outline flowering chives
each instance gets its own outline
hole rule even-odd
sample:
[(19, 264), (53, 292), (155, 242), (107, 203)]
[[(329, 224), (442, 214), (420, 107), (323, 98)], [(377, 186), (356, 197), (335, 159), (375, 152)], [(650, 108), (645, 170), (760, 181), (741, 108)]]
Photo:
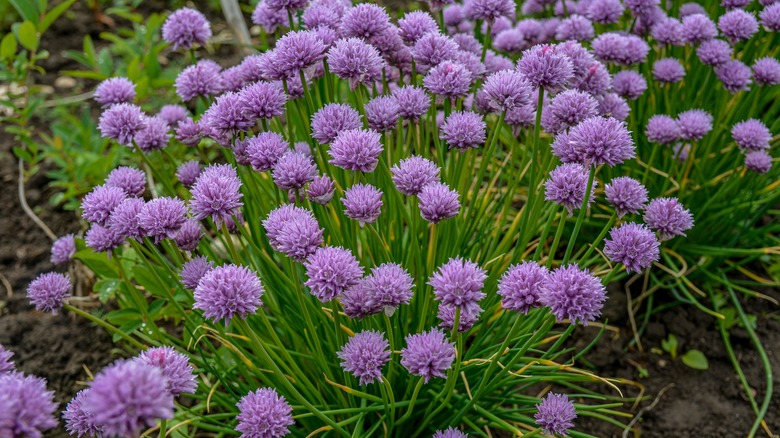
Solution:
[(390, 357), (389, 344), (382, 334), (376, 331), (364, 331), (354, 334), (336, 355), (342, 360), (341, 366), (360, 380), (360, 385), (366, 385), (382, 379), (382, 367), (389, 361)]
[(205, 317), (215, 322), (225, 321), (226, 327), (232, 318), (237, 316), (243, 319), (255, 312), (261, 303), (260, 299), (265, 290), (257, 275), (246, 267), (229, 264), (216, 267), (205, 273), (198, 283), (193, 296), (195, 300), (193, 308), (202, 310)]

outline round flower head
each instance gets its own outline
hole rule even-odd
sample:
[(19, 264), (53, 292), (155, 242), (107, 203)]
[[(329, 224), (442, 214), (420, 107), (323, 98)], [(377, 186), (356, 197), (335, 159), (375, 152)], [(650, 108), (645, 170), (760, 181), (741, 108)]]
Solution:
[(177, 127), (178, 123), (188, 118), (189, 117), (189, 113), (187, 109), (180, 105), (164, 105), (160, 110), (157, 116), (166, 122), (171, 129)]
[(274, 181), (281, 189), (288, 190), (298, 189), (308, 182), (313, 180), (317, 173), (317, 168), (310, 158), (302, 153), (290, 151), (284, 154), (277, 162), (273, 170), (272, 174)]
[(659, 256), (659, 242), (655, 235), (647, 226), (633, 223), (626, 223), (614, 228), (610, 231), (610, 239), (605, 240), (604, 254), (613, 262), (624, 264), (627, 272), (632, 272), (640, 273), (645, 269), (651, 266), (653, 262), (658, 260)]
[(742, 151), (753, 150), (769, 149), (772, 137), (771, 133), (764, 123), (756, 119), (749, 119), (744, 121), (734, 124), (731, 131), (732, 136)]
[(714, 68), (716, 75), (723, 85), (725, 89), (729, 91), (733, 94), (739, 91), (748, 90), (751, 82), (751, 71), (749, 67), (739, 60), (731, 60)]
[(449, 37), (439, 33), (438, 28), (421, 36), (415, 43), (412, 49), (412, 56), (414, 60), (424, 71), (439, 65), (441, 62), (454, 59), (459, 48), (457, 43)]
[(434, 434), (433, 438), (468, 438), (468, 435), (454, 428), (449, 428), (445, 430), (437, 430)]
[(712, 39), (717, 35), (717, 29), (715, 24), (710, 18), (703, 14), (692, 14), (682, 18), (682, 36), (684, 41), (691, 44), (695, 44)]
[(179, 123), (176, 129), (176, 139), (180, 141), (184, 145), (193, 147), (198, 145), (204, 134), (199, 124), (188, 118)]
[(693, 2), (683, 3), (680, 7), (679, 16), (683, 18), (690, 15), (697, 14), (701, 14), (706, 15), (707, 13), (704, 7), (697, 3)]
[(267, 171), (272, 169), (285, 152), (289, 151), (289, 144), (279, 133), (267, 131), (259, 133), (258, 136), (247, 138), (246, 152), (248, 160), (256, 171)]
[(438, 31), (438, 26), (436, 22), (429, 13), (422, 11), (414, 11), (405, 13), (403, 17), (398, 20), (399, 34), (404, 42), (409, 45), (412, 45), (424, 35), (429, 32)]
[(753, 74), (755, 82), (758, 86), (780, 84), (780, 62), (773, 58), (765, 57), (766, 58), (761, 58), (755, 61), (753, 65)]
[(440, 321), (439, 326), (448, 332), (452, 330), (454, 326), (456, 317), (458, 317), (458, 309), (460, 312), (458, 323), (458, 332), (463, 333), (471, 329), (482, 314), (483, 310), (478, 304), (472, 303), (462, 306), (457, 306), (450, 304), (439, 303), (437, 315)]
[(565, 394), (559, 394), (549, 393), (536, 407), (538, 412), (533, 416), (536, 422), (544, 431), (550, 435), (555, 435), (568, 436), (568, 429), (574, 427), (573, 421), (577, 416), (574, 405)]
[(340, 25), (341, 17), (341, 13), (333, 8), (325, 2), (312, 2), (304, 11), (301, 18), (306, 29), (313, 30), (322, 27), (328, 27), (336, 30)]
[(724, 8), (728, 9), (743, 8), (749, 5), (752, 1), (753, 0), (721, 0), (721, 4)]
[(401, 363), (411, 374), (423, 377), (426, 383), (433, 377), (446, 378), (445, 372), (450, 368), (455, 358), (456, 353), (455, 344), (446, 340), (444, 333), (438, 329), (431, 329), (430, 331), (417, 334), (411, 334), (406, 337), (407, 346), (401, 351)]
[(393, 97), (395, 98), (399, 113), (401, 118), (415, 122), (424, 114), (426, 113), (430, 105), (430, 98), (422, 88), (411, 86), (404, 86), (393, 91)]
[(328, 302), (350, 287), (359, 283), (363, 275), (363, 269), (350, 251), (339, 247), (327, 246), (319, 249), (304, 262), (308, 279), (305, 283), (310, 289), (312, 294), (322, 302)]
[(65, 264), (71, 261), (76, 252), (76, 246), (74, 236), (72, 233), (59, 238), (52, 244), (51, 251), (51, 263), (56, 265)]
[(472, 79), (476, 78), (480, 78), (484, 76), (487, 70), (485, 64), (480, 61), (480, 56), (469, 52), (458, 50), (455, 55), (452, 61), (461, 64), (468, 70), (471, 75)]
[(276, 245), (275, 248), (297, 261), (301, 262), (305, 260), (315, 252), (323, 243), (322, 237), (324, 230), (319, 225), (314, 217), (310, 214), (307, 214), (287, 220), (275, 236)]
[(135, 135), (143, 129), (146, 125), (146, 119), (141, 110), (138, 106), (126, 103), (122, 103), (113, 105), (104, 111), (100, 116), (98, 126), (102, 137), (116, 140), (119, 144), (127, 146), (131, 145)]
[(592, 22), (585, 17), (576, 14), (562, 20), (556, 30), (555, 39), (562, 41), (572, 40), (581, 41), (586, 41), (592, 39), (595, 35), (595, 31)]
[(243, 109), (245, 116), (251, 120), (268, 119), (284, 114), (284, 108), (287, 98), (284, 92), (283, 88), (274, 83), (260, 81), (252, 84), (241, 90), (239, 94), (243, 105)]
[(294, 12), (301, 9), (305, 8), (309, 0), (264, 0), (270, 8), (277, 9)]
[(381, 332), (370, 330), (365, 330), (354, 335), (349, 340), (336, 355), (342, 360), (341, 365), (344, 370), (349, 372), (356, 377), (360, 379), (360, 385), (366, 385), (382, 379), (382, 368), (390, 359), (389, 343)]
[(544, 106), (543, 110), (541, 123), (544, 130), (550, 133), (558, 133), (578, 124), (588, 118), (598, 115), (598, 102), (587, 93), (577, 90), (567, 90), (555, 96), (549, 106)]
[(326, 144), (332, 142), (338, 135), (341, 131), (359, 129), (362, 125), (359, 112), (347, 104), (332, 103), (324, 106), (313, 115), (311, 124), (312, 136), (321, 144)]
[(251, 16), (252, 22), (260, 26), (269, 34), (274, 34), (278, 28), (285, 28), (289, 26), (288, 14), (284, 9), (274, 8), (270, 7), (267, 1), (260, 1), (257, 4)]
[(206, 97), (212, 96), (217, 94), (221, 91), (222, 85), (220, 78), (221, 69), (219, 65), (209, 60), (201, 60), (196, 64), (186, 68), (176, 77), (175, 86), (177, 95), (184, 101), (189, 101), (199, 96)]
[(146, 175), (143, 171), (130, 167), (122, 166), (111, 171), (105, 181), (105, 186), (114, 187), (118, 188), (124, 191), (127, 196), (140, 196), (144, 193), (146, 182)]
[(514, 18), (515, 12), (515, 3), (511, 0), (471, 0), (465, 4), (466, 12), (469, 17), (476, 20), (482, 20), (491, 23), (501, 17)]
[(244, 203), (240, 200), (244, 195), (240, 192), (241, 182), (237, 175), (235, 168), (228, 164), (212, 165), (204, 169), (196, 181), (191, 191), (192, 197), (189, 204), (190, 209), (197, 221), (210, 216), (218, 228), (226, 221), (240, 214), (240, 208)]
[(423, 187), (419, 195), (419, 205), (421, 216), (427, 221), (435, 224), (445, 219), (451, 218), (457, 215), (460, 209), (459, 195), (458, 192), (452, 189), (448, 185), (438, 182), (432, 182)]
[(526, 314), (532, 309), (540, 306), (539, 300), (542, 286), (549, 275), (548, 269), (534, 262), (525, 262), (511, 266), (502, 276), (498, 284), (498, 289), (497, 293), (502, 297), (502, 308)]
[[(382, 70), (384, 67), (384, 62), (377, 49), (357, 38), (339, 39), (328, 52), (327, 57), (331, 72), (343, 79), (348, 80), (352, 89), (358, 84), (370, 84), (380, 79)], [(369, 4), (360, 5), (375, 6)]]
[(104, 226), (107, 224), (111, 213), (126, 197), (125, 191), (117, 187), (104, 185), (96, 187), (83, 198), (81, 206), (82, 210), (82, 218), (92, 223)]
[(735, 9), (725, 13), (719, 18), (718, 27), (723, 34), (733, 43), (750, 38), (754, 34), (758, 31), (758, 23), (754, 15), (741, 9)]
[(630, 108), (626, 100), (614, 93), (608, 93), (596, 98), (598, 102), (598, 114), (605, 117), (610, 117), (622, 122), (625, 122), (630, 112)]
[(656, 61), (653, 65), (653, 76), (656, 81), (664, 83), (673, 83), (681, 81), (685, 75), (685, 69), (679, 61), (675, 58), (663, 58)]
[(436, 299), (445, 305), (464, 306), (475, 304), (485, 296), (482, 289), (487, 278), (486, 271), (482, 269), (474, 262), (458, 258), (453, 258), (439, 268), (430, 278), (428, 284), (433, 287)]
[(168, 144), (171, 136), (168, 132), (169, 128), (168, 124), (163, 119), (156, 117), (145, 117), (145, 126), (135, 134), (134, 140), (139, 149), (145, 152), (162, 149)]
[(0, 376), (1, 376), (9, 372), (14, 370), (14, 364), (11, 358), (14, 354), (14, 353), (10, 351), (5, 349), (1, 344), (0, 347)]
[(466, 67), (461, 64), (450, 61), (445, 61), (432, 68), (424, 78), (423, 82), (425, 89), (434, 94), (443, 96), (452, 99), (465, 96), (468, 92), (472, 79), (472, 74)]
[(293, 31), (287, 33), (277, 41), (274, 51), (276, 55), (275, 61), (279, 70), (287, 77), (297, 75), (299, 71), (312, 67), (323, 58), (326, 47), (315, 33), (310, 31)]
[(666, 115), (658, 114), (651, 117), (648, 121), (645, 130), (645, 134), (650, 142), (666, 145), (676, 142), (681, 138), (681, 130), (676, 120)]
[[(568, 211), (570, 216), (575, 209), (579, 209), (582, 205), (585, 195), (588, 177), (588, 170), (580, 164), (574, 163), (566, 163), (559, 166), (550, 172), (550, 178), (545, 184), (545, 199), (564, 206)], [(592, 189), (588, 203), (589, 205), (595, 198), (595, 190)], [(597, 185), (594, 179), (593, 188)]]
[(635, 150), (632, 138), (624, 123), (614, 118), (606, 118), (597, 116), (586, 119), (569, 130), (569, 140), (575, 152), (581, 157), (581, 161), (589, 165), (597, 165), (606, 164), (610, 166), (614, 166), (634, 157)]
[(385, 132), (395, 129), (400, 115), (400, 107), (394, 97), (388, 96), (380, 96), (372, 99), (365, 105), (366, 118), (371, 129), (381, 132)]
[(652, 229), (658, 232), (659, 238), (662, 241), (668, 240), (676, 236), (685, 236), (685, 231), (693, 227), (693, 217), (689, 210), (685, 209), (676, 198), (655, 198), (645, 207), (644, 222)]
[(188, 261), (183, 265), (179, 275), (181, 277), (181, 281), (185, 288), (192, 290), (196, 289), (200, 281), (205, 275), (207, 273), (214, 268), (213, 262), (202, 256), (198, 256)]
[(254, 124), (254, 121), (248, 118), (244, 110), (244, 104), (240, 95), (236, 93), (228, 92), (217, 97), (216, 100), (206, 112), (203, 117), (207, 126), (218, 135), (225, 136), (229, 138), (239, 132), (244, 132), (249, 131)]
[(102, 427), (94, 423), (94, 416), (83, 408), (84, 401), (90, 389), (86, 389), (78, 392), (74, 398), (69, 402), (62, 416), (65, 421), (65, 427), (71, 436), (83, 437), (102, 436), (103, 432)]
[(147, 365), (155, 367), (161, 370), (163, 375), (167, 380), (167, 389), (174, 397), (184, 393), (193, 394), (197, 386), (193, 369), (189, 362), (188, 358), (184, 355), (175, 351), (172, 347), (155, 347), (143, 351), (138, 357), (141, 362)]
[(57, 420), (53, 417), (58, 405), (54, 400), (54, 392), (47, 390), (45, 379), (33, 376), (27, 376), (19, 372), (9, 372), (0, 375), (0, 425), (0, 436), (12, 438), (18, 437), (35, 438), (44, 437), (43, 432), (57, 426)]
[(271, 211), (263, 222), (263, 225), (266, 231), (266, 236), (269, 240), (271, 246), (275, 249), (281, 251), (281, 244), (278, 239), (283, 229), (290, 221), (302, 219), (308, 219), (315, 220), (311, 212), (303, 208), (297, 207), (293, 204), (285, 204)]
[(431, 183), (439, 181), (440, 168), (431, 161), (419, 156), (414, 155), (406, 159), (402, 160), (396, 165), (391, 168), (393, 181), (396, 187), (402, 194), (409, 195), (416, 195), (420, 193), (424, 187)]
[(325, 205), (330, 202), (334, 194), (335, 189), (335, 185), (332, 179), (326, 175), (322, 175), (320, 176), (315, 176), (309, 185), (308, 189), (306, 190), (306, 194), (309, 200), (318, 204)]
[(206, 273), (198, 283), (193, 296), (195, 301), (193, 308), (204, 310), (204, 317), (215, 322), (224, 321), (227, 326), (233, 317), (238, 316), (243, 319), (248, 315), (255, 313), (261, 302), (261, 297), (264, 291), (263, 287), (257, 274), (245, 267), (230, 264), (214, 268)]
[(185, 7), (177, 10), (168, 17), (162, 27), (162, 33), (163, 39), (169, 43), (173, 44), (175, 50), (180, 48), (185, 49), (190, 49), (196, 44), (204, 46), (212, 34), (209, 22), (203, 14), (193, 9)]
[(342, 18), (341, 28), (341, 32), (344, 36), (349, 37), (362, 38), (367, 40), (379, 35), (390, 26), (390, 19), (384, 7), (375, 4), (367, 3), (363, 3), (348, 9)]
[(108, 107), (115, 104), (124, 103), (131, 103), (136, 96), (135, 85), (129, 79), (122, 77), (115, 77), (104, 80), (100, 83), (96, 89), (93, 96), (96, 101), (104, 107)]
[(625, 35), (613, 32), (601, 34), (592, 41), (592, 47), (595, 54), (598, 59), (621, 65), (629, 65), (644, 62), (649, 52), (649, 46), (644, 40), (637, 36), (633, 35)]
[(680, 138), (684, 140), (693, 141), (700, 140), (708, 133), (712, 130), (712, 125), (713, 119), (711, 115), (704, 110), (696, 109), (692, 109), (679, 114), (677, 118), (677, 122), (680, 129)]
[(118, 247), (123, 243), (124, 237), (111, 228), (108, 228), (100, 225), (94, 224), (87, 232), (85, 236), (85, 242), (87, 246), (91, 248), (96, 252), (103, 252), (111, 250)]
[(529, 82), (525, 80), (521, 74), (516, 71), (510, 70), (503, 70), (488, 76), (482, 90), (489, 102), (490, 107), (495, 110), (502, 111), (509, 111), (519, 107), (530, 103), (533, 90)]
[(683, 28), (682, 23), (678, 19), (667, 17), (662, 19), (651, 27), (651, 36), (659, 43), (669, 45), (683, 45), (683, 40), (682, 36)]
[(177, 198), (163, 197), (153, 199), (146, 203), (138, 215), (139, 224), (149, 238), (153, 238), (156, 244), (164, 238), (173, 238), (186, 220), (186, 216), (187, 210), (183, 201)]
[(441, 127), (440, 138), (446, 142), (450, 148), (455, 148), (464, 151), (470, 148), (477, 148), (485, 142), (486, 138), (486, 125), (482, 116), (476, 113), (468, 111), (462, 112), (454, 112), (447, 118)]
[(772, 158), (766, 150), (759, 150), (757, 151), (751, 151), (745, 154), (745, 166), (747, 169), (761, 174), (766, 173), (772, 168)]
[(460, 50), (470, 52), (476, 54), (481, 54), (482, 50), (482, 46), (480, 42), (472, 35), (467, 33), (458, 33), (452, 36), (452, 38), (458, 45)]
[(624, 70), (619, 72), (614, 76), (612, 85), (615, 92), (621, 96), (632, 100), (636, 99), (642, 95), (647, 89), (647, 84), (643, 76), (638, 72), (631, 70)]
[(780, 31), (780, 3), (774, 3), (769, 5), (768, 5), (761, 11), (760, 16), (761, 23), (767, 31), (771, 32), (773, 31), (775, 32)]
[(220, 73), (220, 79), (222, 83), (222, 87), (223, 91), (238, 92), (245, 86), (245, 82), (241, 68), (241, 64), (227, 68)]
[(236, 430), (241, 433), (243, 438), (279, 438), (289, 434), (289, 426), (293, 425), (292, 409), (283, 396), (280, 396), (273, 388), (261, 388), (243, 397), (237, 404), (240, 413), (237, 417), (238, 423)]
[(202, 228), (199, 222), (191, 219), (184, 222), (181, 227), (176, 233), (174, 237), (174, 241), (180, 250), (185, 251), (195, 251), (197, 248), (203, 236)]
[(700, 44), (696, 51), (698, 57), (703, 64), (713, 66), (717, 66), (728, 62), (731, 58), (732, 52), (732, 48), (727, 42), (720, 39), (711, 39)]
[(72, 285), (69, 278), (61, 273), (51, 272), (40, 275), (27, 286), (27, 295), (30, 300), (31, 304), (35, 305), (36, 310), (50, 312), (56, 314), (58, 310), (62, 308), (65, 299), (69, 297)]
[(493, 48), (500, 52), (515, 53), (519, 53), (528, 48), (529, 44), (524, 35), (519, 29), (511, 28), (498, 33), (493, 41)]
[(129, 238), (136, 239), (140, 241), (146, 234), (139, 222), (139, 216), (145, 205), (145, 200), (138, 198), (127, 198), (114, 209), (108, 221), (108, 227), (123, 239)]
[(603, 304), (606, 299), (606, 290), (599, 278), (595, 277), (589, 270), (580, 269), (577, 265), (571, 264), (554, 269), (542, 287), (540, 301), (542, 305), (550, 307), (552, 312), (560, 323), (568, 318), (572, 324), (580, 323), (586, 325), (600, 316)]
[(621, 218), (628, 213), (637, 213), (643, 209), (648, 199), (648, 191), (640, 182), (632, 178), (625, 176), (614, 178), (605, 188), (605, 194), (606, 200), (615, 208), (617, 215)]
[(371, 315), (379, 314), (383, 309), (372, 301), (365, 284), (365, 280), (361, 280), (355, 285), (348, 288), (339, 295), (339, 301), (345, 313), (349, 318), (356, 319), (361, 319)]
[(366, 172), (372, 172), (376, 167), (378, 163), (378, 157), (382, 153), (383, 149), (380, 138), (380, 134), (372, 130), (354, 129), (340, 131), (332, 143), (328, 153), (331, 158), (329, 162), (342, 169)]
[(612, 79), (606, 67), (598, 61), (593, 60), (589, 62), (576, 74), (571, 83), (576, 88), (595, 96), (604, 95), (612, 86)]
[(169, 419), (173, 417), (173, 396), (166, 388), (167, 380), (160, 369), (147, 365), (136, 360), (122, 360), (114, 363), (97, 374), (83, 401), (83, 409), (92, 414), (95, 426), (101, 427), (105, 436), (129, 438), (138, 436), (143, 429), (153, 426), (158, 419)]
[(367, 294), (369, 303), (372, 307), (383, 308), (390, 314), (398, 307), (404, 304), (408, 304), (413, 295), (413, 280), (407, 271), (399, 265), (394, 263), (386, 263), (372, 269), (371, 273), (363, 282), (363, 286)]
[(508, 70), (513, 69), (513, 61), (505, 56), (499, 55), (491, 50), (487, 50), (484, 62), (485, 70), (488, 74), (494, 73), (503, 70)]
[(345, 207), (345, 211), (346, 216), (360, 222), (361, 226), (366, 223), (374, 223), (381, 213), (382, 200), (381, 202), (382, 192), (374, 186), (367, 184), (356, 184), (345, 191), (345, 197), (341, 199)]
[(194, 184), (200, 174), (202, 170), (200, 164), (196, 161), (188, 161), (181, 164), (177, 169), (176, 176), (183, 185), (187, 188), (191, 188)]
[(554, 91), (562, 87), (570, 80), (573, 75), (573, 66), (569, 58), (561, 52), (554, 46), (545, 44), (535, 46), (525, 51), (522, 56), (517, 65), (518, 71), (523, 74), (528, 81), (534, 86)]

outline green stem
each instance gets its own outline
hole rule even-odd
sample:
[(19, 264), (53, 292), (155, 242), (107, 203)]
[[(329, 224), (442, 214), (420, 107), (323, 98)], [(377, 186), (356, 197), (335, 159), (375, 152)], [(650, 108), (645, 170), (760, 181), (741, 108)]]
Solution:
[(562, 262), (562, 266), (567, 264), (575, 245), (576, 240), (587, 210), (589, 202), (596, 171), (596, 167), (592, 164), (590, 167), (587, 185), (583, 200), (572, 235), (568, 243), (566, 251)]
[(89, 320), (96, 324), (97, 324), (106, 329), (110, 332), (119, 336), (141, 350), (145, 350), (147, 347), (138, 341), (119, 329), (97, 317), (82, 310), (74, 307), (69, 304), (64, 304), (63, 308)]

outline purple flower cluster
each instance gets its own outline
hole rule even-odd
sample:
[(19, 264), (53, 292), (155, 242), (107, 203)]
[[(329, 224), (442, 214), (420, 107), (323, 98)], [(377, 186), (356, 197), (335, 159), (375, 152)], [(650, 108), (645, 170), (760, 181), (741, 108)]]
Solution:
[(411, 334), (406, 337), (406, 342), (407, 346), (401, 351), (401, 363), (411, 374), (423, 377), (426, 383), (433, 377), (438, 377), (443, 378), (447, 376), (443, 373), (451, 367), (456, 355), (455, 344), (446, 340), (444, 333), (437, 329), (433, 329), (429, 331), (417, 334)]
[(390, 359), (389, 343), (380, 332), (367, 330), (355, 334), (342, 348), (337, 354), (342, 361), (341, 366), (360, 380), (360, 385), (366, 385), (382, 379), (382, 368)]
[(237, 404), (239, 411), (237, 418), (238, 422), (236, 429), (242, 436), (250, 438), (279, 438), (289, 434), (289, 427), (293, 425), (292, 408), (287, 401), (272, 388), (261, 388), (244, 396)]
[(193, 308), (203, 310), (204, 316), (214, 322), (224, 321), (227, 326), (233, 317), (238, 316), (243, 319), (248, 315), (254, 313), (260, 305), (264, 289), (257, 275), (246, 267), (229, 264), (212, 269), (205, 273), (198, 283), (193, 296), (195, 300)]

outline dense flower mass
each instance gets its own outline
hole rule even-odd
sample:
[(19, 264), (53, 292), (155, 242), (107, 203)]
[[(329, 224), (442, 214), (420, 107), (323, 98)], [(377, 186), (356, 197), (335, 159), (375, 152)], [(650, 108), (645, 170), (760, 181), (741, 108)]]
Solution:
[(546, 282), (549, 275), (548, 269), (534, 262), (522, 262), (522, 263), (511, 266), (502, 276), (499, 282), (497, 292), (502, 298), (502, 308), (526, 314), (532, 309), (540, 306), (540, 297), (542, 285)]
[[(570, 214), (576, 209), (581, 207), (585, 198), (588, 178), (588, 170), (580, 164), (574, 163), (567, 163), (559, 166), (550, 173), (550, 177), (545, 184), (545, 199), (564, 206)], [(592, 202), (595, 198), (595, 190), (591, 190), (588, 204)], [(594, 180), (593, 184), (594, 188), (596, 183)]]
[(651, 200), (645, 209), (644, 220), (647, 225), (652, 229), (658, 232), (660, 241), (668, 240), (676, 236), (684, 236), (686, 231), (693, 227), (693, 217), (689, 210), (685, 209), (676, 198), (659, 198)]
[(210, 24), (203, 14), (191, 8), (181, 8), (170, 15), (163, 24), (162, 33), (163, 38), (174, 46), (174, 49), (191, 49), (194, 44), (205, 45), (207, 41), (212, 35)]
[(456, 355), (455, 344), (446, 340), (444, 333), (437, 329), (433, 329), (429, 331), (417, 334), (412, 334), (407, 336), (406, 341), (407, 346), (401, 351), (401, 364), (412, 374), (423, 377), (426, 383), (433, 377), (438, 377), (443, 378), (447, 376), (443, 373), (451, 367)]
[(609, 117), (590, 117), (572, 128), (569, 133), (568, 139), (575, 153), (580, 157), (580, 161), (588, 165), (605, 165), (614, 166), (634, 157), (635, 151), (633, 140), (625, 124), (617, 119)]
[(659, 243), (654, 233), (645, 226), (633, 223), (625, 223), (620, 226), (610, 231), (610, 239), (605, 241), (604, 253), (610, 260), (624, 264), (627, 272), (635, 272), (640, 273), (659, 258)]
[(539, 301), (544, 305), (549, 307), (559, 322), (568, 319), (572, 323), (580, 323), (585, 325), (599, 317), (606, 297), (606, 290), (600, 279), (594, 276), (590, 271), (584, 270), (575, 265), (566, 265), (553, 270), (546, 282), (543, 283)]
[(372, 130), (354, 129), (348, 130), (341, 130), (333, 141), (328, 152), (331, 158), (330, 163), (338, 167), (348, 170), (367, 172), (372, 172), (377, 166), (379, 156), (383, 150), (380, 138), (380, 134)]
[(186, 393), (190, 394), (194, 393), (197, 386), (195, 379), (194, 371), (186, 356), (176, 351), (171, 347), (155, 347), (142, 352), (139, 356), (139, 360), (143, 363), (160, 369), (167, 381), (166, 386), (167, 390), (174, 396)]
[(238, 422), (235, 430), (240, 432), (242, 437), (251, 438), (279, 438), (289, 434), (289, 427), (293, 425), (292, 409), (288, 402), (272, 388), (261, 388), (244, 396), (237, 404), (239, 411), (237, 418)]
[(34, 281), (30, 283), (27, 289), (27, 294), (30, 301), (35, 306), (37, 310), (55, 313), (62, 307), (65, 299), (70, 296), (71, 287), (71, 280), (66, 276), (59, 273), (52, 272), (39, 275)]
[(537, 413), (533, 416), (536, 422), (547, 434), (554, 435), (568, 436), (568, 429), (574, 427), (573, 421), (577, 416), (575, 407), (566, 394), (557, 394), (550, 392), (537, 406)]
[(76, 246), (74, 236), (72, 233), (59, 238), (52, 244), (51, 251), (51, 262), (56, 265), (67, 263), (72, 260), (76, 252)]
[(382, 192), (374, 186), (367, 184), (356, 184), (345, 191), (345, 197), (341, 199), (344, 206), (346, 216), (352, 219), (359, 221), (361, 225), (366, 224), (374, 223), (381, 213), (382, 201)]
[(337, 354), (342, 361), (341, 366), (360, 380), (360, 385), (366, 385), (382, 379), (382, 368), (390, 359), (390, 355), (389, 344), (381, 332), (367, 330), (355, 334), (342, 348)]
[(446, 141), (449, 147), (464, 151), (470, 148), (475, 148), (483, 144), (486, 138), (486, 124), (481, 115), (468, 111), (462, 112), (455, 112), (448, 117), (441, 126), (441, 139)]
[(131, 145), (136, 134), (142, 130), (146, 125), (145, 117), (138, 106), (126, 103), (120, 103), (111, 106), (102, 113), (98, 123), (98, 127), (103, 137), (115, 140), (120, 144), (127, 146)]
[(455, 258), (442, 265), (431, 277), (428, 282), (433, 288), (436, 299), (442, 303), (465, 307), (471, 304), (475, 304), (485, 296), (482, 290), (487, 276), (485, 271), (472, 261), (459, 258)]
[(399, 192), (405, 195), (417, 195), (429, 184), (439, 181), (439, 175), (441, 170), (436, 164), (429, 160), (416, 155), (402, 160), (397, 164), (391, 168), (392, 174), (392, 180)]
[(312, 294), (316, 296), (321, 302), (328, 302), (348, 288), (357, 284), (363, 276), (363, 269), (353, 254), (345, 248), (327, 246), (318, 250), (304, 262), (308, 279), (305, 283), (310, 289)]
[(202, 310), (205, 317), (215, 322), (224, 321), (227, 326), (233, 317), (237, 316), (243, 319), (248, 315), (254, 313), (261, 303), (261, 299), (264, 289), (257, 275), (246, 267), (229, 264), (209, 270), (199, 281), (193, 296), (195, 300), (193, 307)]
[(122, 77), (114, 77), (105, 80), (99, 84), (94, 93), (94, 99), (104, 107), (108, 107), (114, 104), (125, 103), (131, 103), (136, 96), (135, 85), (129, 79)]
[(54, 400), (54, 393), (46, 389), (46, 382), (42, 378), (24, 375), (20, 372), (12, 372), (0, 373), (0, 415), (0, 436), (12, 438), (18, 437), (41, 438), (44, 432), (55, 427), (58, 423), (53, 414), (59, 405)]
[(604, 189), (606, 199), (614, 208), (619, 217), (623, 217), (626, 214), (631, 213), (635, 214), (642, 210), (648, 199), (648, 190), (638, 181), (630, 177), (622, 176), (613, 179)]

